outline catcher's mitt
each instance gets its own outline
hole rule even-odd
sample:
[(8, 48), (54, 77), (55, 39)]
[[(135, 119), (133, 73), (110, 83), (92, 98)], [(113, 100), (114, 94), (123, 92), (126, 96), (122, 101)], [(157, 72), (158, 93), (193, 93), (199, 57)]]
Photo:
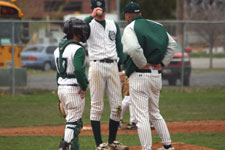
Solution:
[(57, 103), (59, 111), (60, 111), (61, 114), (65, 119), (66, 115), (66, 114), (62, 104), (60, 100), (58, 100), (58, 103)]
[(122, 84), (122, 93), (127, 96), (129, 96), (129, 80), (127, 76), (125, 76), (123, 81)]

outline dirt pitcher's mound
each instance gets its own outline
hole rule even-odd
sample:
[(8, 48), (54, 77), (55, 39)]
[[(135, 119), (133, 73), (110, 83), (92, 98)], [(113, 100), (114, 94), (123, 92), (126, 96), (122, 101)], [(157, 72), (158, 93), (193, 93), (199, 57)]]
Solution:
[[(174, 122), (169, 122), (167, 123), (170, 133), (178, 133), (176, 132), (184, 133), (189, 132), (187, 133), (194, 132), (221, 132), (225, 131), (225, 121), (216, 120), (214, 121), (202, 121)], [(61, 126), (46, 126), (26, 127), (20, 127), (4, 128), (0, 128), (0, 136), (62, 136), (64, 133), (65, 126), (63, 125)], [(84, 126), (83, 130), (82, 130), (80, 135), (93, 135), (92, 130), (90, 125), (86, 126)], [(137, 130), (123, 130), (119, 129), (118, 134), (137, 134)], [(102, 124), (101, 127), (101, 133), (104, 135), (108, 135), (108, 124)], [(154, 134), (155, 132), (153, 129), (152, 133)]]
[[(216, 150), (214, 149), (209, 148), (193, 145), (181, 143), (172, 143), (173, 147), (174, 145), (175, 150)], [(162, 147), (161, 143), (154, 143), (152, 147), (152, 150), (158, 150), (156, 149)], [(130, 147), (129, 150), (141, 150), (141, 146), (137, 146), (139, 147)]]

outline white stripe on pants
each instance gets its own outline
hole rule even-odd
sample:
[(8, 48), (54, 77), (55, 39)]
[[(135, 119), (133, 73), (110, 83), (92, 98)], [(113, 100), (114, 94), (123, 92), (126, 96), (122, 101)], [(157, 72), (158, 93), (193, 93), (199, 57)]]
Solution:
[(162, 87), (162, 83), (161, 74), (143, 73), (139, 73), (135, 72), (129, 77), (130, 84), (131, 104), (133, 108), (134, 114), (137, 121), (138, 133), (140, 141), (142, 146), (142, 150), (151, 150), (152, 142), (152, 138), (150, 124), (150, 120), (151, 120), (157, 132), (161, 139), (163, 144), (167, 145), (171, 144), (171, 141), (169, 132), (166, 124), (163, 118), (160, 113), (158, 103), (159, 105), (159, 101), (160, 91)]

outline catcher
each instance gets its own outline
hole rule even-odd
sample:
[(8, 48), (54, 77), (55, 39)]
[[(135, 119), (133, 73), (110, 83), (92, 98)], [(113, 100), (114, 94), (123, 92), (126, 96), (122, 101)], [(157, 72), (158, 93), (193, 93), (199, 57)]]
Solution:
[(65, 39), (64, 39), (59, 43), (59, 47), (55, 50), (54, 54), (57, 71), (58, 96), (59, 98), (59, 107), (64, 111), (62, 113), (66, 120), (66, 125), (65, 129), (64, 136), (59, 146), (59, 150), (79, 150), (79, 145), (78, 136), (83, 125), (82, 120), (82, 115), (84, 110), (85, 104), (85, 99), (86, 91), (88, 84), (87, 78), (85, 73), (85, 69), (83, 66), (85, 58), (85, 54), (84, 49), (80, 43), (86, 41), (86, 36), (85, 32), (86, 28), (86, 23), (81, 20), (77, 19), (71, 19), (64, 23), (63, 31), (66, 35)]

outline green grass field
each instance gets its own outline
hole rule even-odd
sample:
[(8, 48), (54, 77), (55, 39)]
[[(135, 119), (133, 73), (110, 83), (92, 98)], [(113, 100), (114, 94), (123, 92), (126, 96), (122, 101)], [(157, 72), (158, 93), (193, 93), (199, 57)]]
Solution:
[[(161, 93), (160, 104), (160, 110), (166, 121), (170, 122), (177, 121), (187, 121), (210, 120), (225, 120), (225, 87), (197, 88), (192, 88), (186, 88), (183, 93), (178, 89), (164, 88)], [(24, 95), (19, 95), (13, 96), (2, 93), (0, 93), (0, 127), (34, 126), (47, 125), (51, 126), (64, 124), (64, 120), (60, 115), (57, 109), (57, 95), (51, 91), (41, 92), (37, 92)], [(57, 149), (59, 141), (63, 137), (53, 136), (22, 136), (14, 137), (0, 136), (0, 149), (9, 150), (53, 150)], [(225, 149), (225, 132), (209, 132), (205, 133), (175, 133), (171, 134), (172, 140), (175, 142), (180, 142), (213, 148), (221, 150)], [(118, 135), (118, 140), (129, 146), (135, 146), (140, 145), (139, 140), (137, 135)], [(80, 136), (80, 142), (81, 150), (90, 150), (94, 149), (94, 138), (90, 136)], [(90, 124), (89, 118), (90, 112), (90, 96), (87, 94), (85, 111), (83, 117), (84, 124)], [(105, 96), (105, 108), (102, 117), (102, 123), (107, 123), (109, 118), (109, 106), (107, 98)], [(159, 136), (153, 135), (153, 143), (160, 142)], [(128, 112), (125, 113), (125, 122), (128, 122)], [(103, 136), (106, 142), (107, 137)]]
[[(15, 146), (17, 150), (55, 150), (58, 148), (59, 142), (61, 139), (61, 137), (51, 136), (27, 136), (21, 137), (0, 137), (0, 144), (2, 149), (7, 150), (15, 150)], [(208, 147), (220, 150), (224, 150), (225, 148), (224, 142), (225, 136), (225, 132), (216, 133), (214, 132), (211, 132), (207, 133), (184, 133), (186, 134), (179, 133), (175, 134), (171, 134), (172, 140), (178, 142), (182, 142), (195, 145), (201, 146)], [(140, 145), (139, 138), (138, 140), (138, 135), (118, 135), (117, 138), (119, 141), (123, 141), (123, 143), (129, 146), (135, 146)], [(80, 136), (79, 139), (80, 145), (80, 149), (83, 150), (94, 150), (94, 140), (92, 136)], [(158, 136), (154, 134), (153, 137), (153, 143), (157, 143), (161, 141), (160, 140)], [(103, 140), (107, 140), (107, 136), (103, 136)]]

